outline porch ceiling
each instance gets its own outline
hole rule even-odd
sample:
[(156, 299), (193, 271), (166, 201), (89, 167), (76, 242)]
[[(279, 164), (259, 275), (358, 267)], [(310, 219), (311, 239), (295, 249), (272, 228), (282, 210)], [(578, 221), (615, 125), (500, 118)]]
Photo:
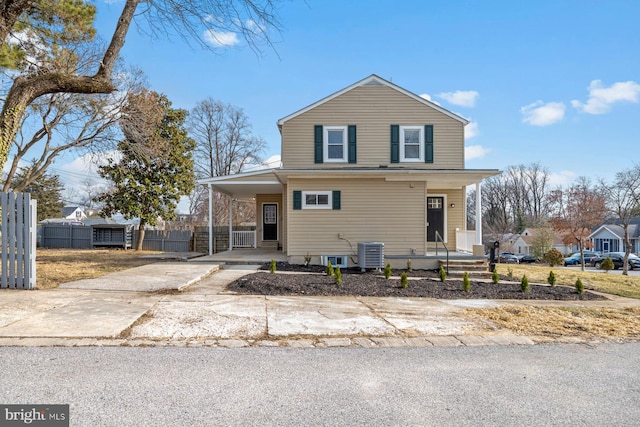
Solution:
[(277, 181), (270, 182), (266, 181), (261, 181), (259, 182), (225, 182), (211, 183), (213, 190), (219, 192), (238, 198), (250, 198), (254, 197), (258, 194), (281, 194), (283, 190), (282, 184)]

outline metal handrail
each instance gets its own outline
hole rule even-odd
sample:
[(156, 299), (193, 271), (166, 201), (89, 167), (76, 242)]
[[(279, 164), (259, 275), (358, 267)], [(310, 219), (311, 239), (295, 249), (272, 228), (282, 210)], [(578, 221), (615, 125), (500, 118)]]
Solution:
[(438, 242), (439, 240), (442, 244), (446, 252), (446, 266), (445, 270), (448, 275), (449, 273), (449, 251), (442, 237), (436, 229), (435, 233), (436, 243), (436, 256), (438, 256)]

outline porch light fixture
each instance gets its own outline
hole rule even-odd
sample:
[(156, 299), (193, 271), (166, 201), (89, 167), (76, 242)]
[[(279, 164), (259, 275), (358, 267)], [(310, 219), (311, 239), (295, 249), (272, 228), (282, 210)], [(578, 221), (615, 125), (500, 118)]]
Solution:
[(455, 208), (455, 204), (453, 203), (451, 203), (450, 206), (450, 208)]

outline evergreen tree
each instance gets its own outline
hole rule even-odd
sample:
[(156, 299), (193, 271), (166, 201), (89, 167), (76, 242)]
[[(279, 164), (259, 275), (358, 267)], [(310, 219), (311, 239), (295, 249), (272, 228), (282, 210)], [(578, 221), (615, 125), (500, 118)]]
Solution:
[[(145, 225), (156, 225), (159, 218), (170, 220), (175, 219), (175, 210), (181, 196), (189, 194), (195, 185), (192, 155), (195, 145), (194, 141), (187, 137), (187, 133), (183, 126), (186, 116), (185, 110), (171, 109), (171, 103), (165, 96), (152, 92), (144, 91), (131, 101), (151, 104), (156, 103), (160, 108), (161, 115), (156, 116), (157, 109), (132, 107), (130, 116), (124, 118), (126, 139), (117, 145), (121, 156), (119, 160), (110, 159), (107, 165), (99, 167), (99, 174), (113, 183), (113, 188), (96, 199), (104, 204), (102, 212), (106, 217), (119, 212), (129, 219), (140, 218), (138, 240), (135, 249), (141, 251)], [(154, 111), (147, 117), (138, 117), (143, 111)]]
[[(50, 218), (60, 218), (64, 205), (61, 199), (61, 194), (64, 188), (61, 183), (58, 175), (50, 175), (44, 174), (26, 186), (22, 191), (31, 194), (31, 198), (37, 200), (37, 220), (40, 221)], [(14, 183), (19, 185), (28, 173), (29, 168), (21, 168), (15, 175)]]

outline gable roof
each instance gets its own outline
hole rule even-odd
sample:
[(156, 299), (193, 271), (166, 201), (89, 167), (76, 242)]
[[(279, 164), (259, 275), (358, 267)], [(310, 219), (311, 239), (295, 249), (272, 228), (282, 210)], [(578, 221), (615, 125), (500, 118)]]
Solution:
[[(587, 237), (589, 238), (595, 238), (602, 230), (606, 230), (620, 239), (624, 239), (624, 230), (622, 226), (617, 224), (612, 224), (604, 224), (599, 227)], [(636, 239), (640, 238), (640, 225), (631, 223), (628, 227), (629, 239)]]
[(374, 74), (365, 78), (316, 102), (293, 113), (285, 117), (278, 120), (277, 124), (279, 128), (286, 122), (343, 94), (361, 86), (386, 86), (399, 92), (456, 120), (466, 126), (470, 121), (446, 109), (433, 102), (421, 97)]
[(74, 213), (80, 207), (76, 206), (66, 206), (63, 208), (62, 215), (64, 217), (66, 217)]

